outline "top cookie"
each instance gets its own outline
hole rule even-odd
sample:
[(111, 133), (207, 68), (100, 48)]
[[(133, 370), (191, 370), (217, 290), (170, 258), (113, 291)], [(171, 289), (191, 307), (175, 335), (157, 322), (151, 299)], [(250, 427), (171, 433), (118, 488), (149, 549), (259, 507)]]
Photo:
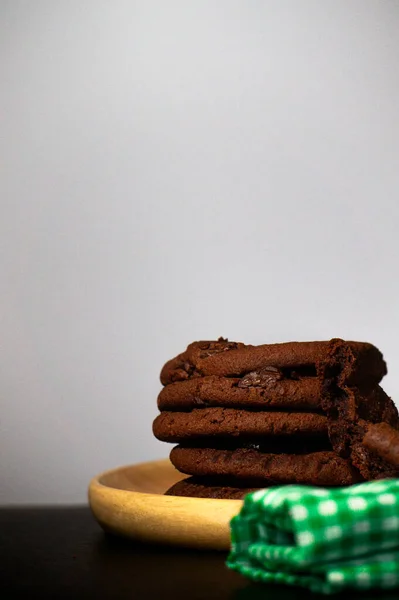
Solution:
[(334, 354), (339, 356), (344, 363), (340, 370), (341, 377), (347, 386), (361, 386), (366, 383), (375, 386), (387, 372), (386, 365), (379, 350), (371, 344), (364, 342), (357, 342), (334, 339), (330, 341), (294, 342), (254, 346), (233, 342), (221, 338), (217, 341), (201, 341), (190, 344), (184, 352), (166, 363), (161, 372), (161, 381), (163, 385), (198, 377), (214, 375), (224, 377), (241, 377), (248, 373), (269, 367), (279, 368), (289, 372), (298, 371), (308, 375), (316, 375), (320, 370), (327, 355), (331, 354), (331, 348), (335, 349)]

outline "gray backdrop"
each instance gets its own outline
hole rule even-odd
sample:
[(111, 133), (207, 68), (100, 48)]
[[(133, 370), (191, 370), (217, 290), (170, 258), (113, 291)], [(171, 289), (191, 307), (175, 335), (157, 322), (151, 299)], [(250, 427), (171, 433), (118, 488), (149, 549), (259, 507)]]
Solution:
[(343, 337), (372, 341), (384, 351), (390, 370), (384, 388), (399, 399), (398, 293), (399, 143), (399, 2), (370, 0), (190, 0), (110, 0), (4, 0), (0, 1), (1, 136), (0, 305), (1, 503), (83, 502), (88, 481), (97, 472), (123, 464), (166, 456), (170, 448), (152, 439), (151, 422), (155, 415), (160, 366), (194, 339), (222, 336), (251, 343)]

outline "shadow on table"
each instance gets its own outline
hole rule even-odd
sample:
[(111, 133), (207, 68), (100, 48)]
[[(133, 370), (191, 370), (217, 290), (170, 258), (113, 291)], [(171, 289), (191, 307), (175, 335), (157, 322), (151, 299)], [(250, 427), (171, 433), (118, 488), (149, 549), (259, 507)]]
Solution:
[(155, 598), (161, 595), (163, 600), (170, 598), (174, 600), (200, 600), (233, 599), (236, 592), (248, 585), (247, 581), (239, 575), (227, 569), (225, 565), (226, 553), (218, 552), (209, 552), (139, 543), (107, 534), (101, 537), (95, 547), (97, 570), (98, 576), (101, 580), (101, 588), (113, 598), (126, 598), (129, 592), (132, 598)]
[[(162, 594), (163, 600), (170, 598), (174, 600), (224, 600), (309, 600), (324, 600), (329, 597), (311, 593), (305, 589), (252, 583), (243, 577), (225, 567), (226, 553), (220, 552), (208, 552), (134, 542), (105, 533), (99, 541), (96, 547), (97, 556), (96, 561), (101, 568), (102, 586), (114, 598), (131, 596), (133, 598), (153, 598)], [(386, 593), (378, 591), (359, 594), (352, 591), (335, 596), (339, 600), (360, 598), (366, 600), (399, 600), (399, 591), (395, 590)]]

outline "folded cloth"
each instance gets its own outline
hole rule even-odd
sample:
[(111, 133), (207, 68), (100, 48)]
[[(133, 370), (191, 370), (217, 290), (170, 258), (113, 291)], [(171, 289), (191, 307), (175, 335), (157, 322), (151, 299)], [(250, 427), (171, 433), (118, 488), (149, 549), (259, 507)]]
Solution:
[(281, 486), (257, 491), (247, 495), (240, 513), (231, 520), (231, 551), (227, 561), (227, 566), (256, 581), (302, 586), (319, 593), (331, 594), (349, 588), (364, 590), (372, 588), (390, 589), (399, 586), (399, 478), (369, 482), (343, 488), (327, 489), (293, 485)]

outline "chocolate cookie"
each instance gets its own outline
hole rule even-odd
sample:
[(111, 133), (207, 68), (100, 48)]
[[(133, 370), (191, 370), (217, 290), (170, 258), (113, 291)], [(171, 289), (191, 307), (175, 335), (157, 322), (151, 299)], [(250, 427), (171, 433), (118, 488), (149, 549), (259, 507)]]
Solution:
[(217, 437), (240, 436), (244, 437), (277, 436), (322, 436), (327, 437), (327, 420), (324, 415), (308, 413), (268, 412), (264, 411), (258, 412), (227, 408), (204, 408), (194, 410), (190, 412), (162, 412), (153, 422), (153, 433), (160, 441), (175, 442), (204, 437)]
[(154, 421), (153, 432), (161, 441), (184, 442), (184, 447), (179, 446), (171, 452), (171, 461), (188, 475), (228, 477), (230, 483), (221, 485), (221, 479), (211, 485), (208, 481), (182, 482), (180, 486), (201, 485), (210, 488), (249, 488), (244, 478), (250, 478), (252, 483), (260, 478), (263, 483), (298, 483), (326, 485), (344, 485), (365, 479), (399, 475), (397, 467), (390, 464), (383, 452), (379, 454), (362, 441), (371, 423), (384, 422), (399, 430), (398, 409), (378, 385), (387, 370), (380, 351), (371, 344), (334, 339), (328, 342), (299, 342), (254, 346), (233, 342), (221, 338), (217, 341), (194, 342), (181, 354), (167, 363), (162, 370), (161, 381), (165, 386), (158, 398), (158, 406), (162, 412)]
[(343, 456), (349, 456), (351, 447), (356, 440), (360, 441), (360, 436), (364, 435), (365, 430), (362, 424), (385, 422), (397, 429), (399, 425), (399, 417), (397, 408), (381, 387), (377, 386), (366, 392), (359, 389), (343, 386), (332, 390), (325, 389), (322, 401), (323, 406), (328, 418), (329, 437), (335, 450)]
[(352, 464), (356, 466), (361, 473), (365, 480), (369, 480), (391, 478), (399, 477), (399, 468), (391, 462), (388, 457), (374, 451), (362, 442), (362, 438), (368, 429), (368, 425), (364, 423), (354, 428), (355, 432), (351, 446), (349, 458)]
[[(314, 342), (293, 342), (255, 346), (247, 345), (228, 341), (221, 338), (216, 342), (195, 342), (189, 345), (186, 351), (166, 363), (161, 372), (161, 382), (165, 385), (177, 381), (182, 381), (192, 378), (213, 375), (233, 377), (239, 377), (247, 373), (258, 371), (267, 367), (275, 367), (287, 370), (310, 369), (315, 375), (324, 360), (332, 342), (345, 343), (341, 340)], [(345, 342), (346, 354), (346, 365), (341, 374), (347, 385), (355, 385), (364, 380), (377, 384), (386, 373), (386, 365), (379, 350), (370, 344), (361, 342)]]
[(218, 407), (266, 409), (270, 408), (274, 409), (279, 408), (293, 411), (306, 410), (310, 412), (321, 410), (320, 385), (319, 379), (315, 377), (286, 378), (280, 369), (273, 367), (267, 367), (263, 370), (252, 372), (241, 378), (232, 378), (213, 376), (200, 377), (172, 383), (163, 388), (158, 397), (158, 408), (162, 411), (186, 411), (194, 408), (214, 406)]
[(376, 455), (386, 464), (392, 465), (393, 469), (399, 474), (399, 431), (393, 428), (385, 422), (381, 423), (368, 425), (365, 427), (366, 433), (363, 439), (363, 444), (366, 449)]
[[(342, 457), (349, 458), (366, 480), (393, 475), (392, 466), (373, 456), (362, 444), (368, 423), (386, 422), (395, 429), (399, 429), (399, 415), (396, 407), (380, 386), (367, 384), (371, 379), (362, 378), (360, 387), (350, 386), (353, 379), (350, 373), (354, 359), (352, 355), (352, 350), (346, 343), (339, 340), (333, 340), (323, 363), (320, 367), (320, 376), (322, 380), (322, 405), (328, 418), (328, 424), (329, 436), (334, 449)], [(359, 361), (358, 368), (358, 373), (364, 371), (364, 365)], [(373, 371), (373, 367), (369, 363), (368, 367)]]
[(175, 484), (165, 493), (166, 495), (192, 497), (202, 498), (223, 499), (241, 499), (248, 493), (255, 491), (260, 488), (252, 487), (242, 487), (244, 488), (228, 485), (217, 485), (216, 483), (203, 478), (190, 477)]
[(357, 470), (351, 466), (350, 462), (338, 456), (332, 451), (317, 452), (303, 455), (293, 454), (266, 454), (253, 449), (244, 449), (228, 450), (200, 448), (187, 448), (178, 445), (170, 452), (170, 460), (177, 469), (184, 473), (197, 476), (218, 476), (239, 479), (262, 481), (266, 484), (303, 484), (325, 486), (339, 486), (350, 485), (363, 479)]
[(387, 373), (387, 367), (380, 351), (374, 346), (368, 343), (358, 342), (349, 342), (337, 338), (329, 341), (324, 356), (318, 364), (318, 374), (323, 381), (324, 386), (331, 388), (332, 385), (338, 388), (341, 386), (352, 387), (357, 387), (364, 390), (369, 390), (376, 386)]

